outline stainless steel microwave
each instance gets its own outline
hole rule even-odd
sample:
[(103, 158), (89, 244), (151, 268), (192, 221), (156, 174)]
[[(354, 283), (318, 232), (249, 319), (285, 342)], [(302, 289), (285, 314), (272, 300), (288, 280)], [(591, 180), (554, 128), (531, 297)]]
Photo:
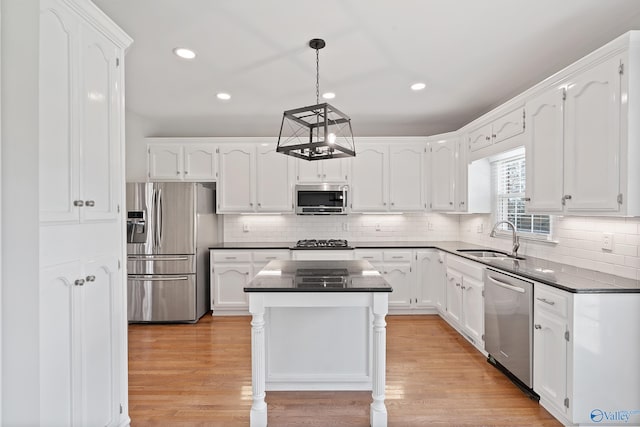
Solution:
[(295, 190), (295, 213), (305, 215), (316, 215), (347, 214), (348, 185), (338, 184), (309, 184), (307, 185), (296, 185)]

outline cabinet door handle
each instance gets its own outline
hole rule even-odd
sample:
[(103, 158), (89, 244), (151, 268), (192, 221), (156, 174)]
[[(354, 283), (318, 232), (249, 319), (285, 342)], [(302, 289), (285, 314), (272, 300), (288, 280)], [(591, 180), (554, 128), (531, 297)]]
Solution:
[(75, 200), (73, 203), (74, 206), (80, 207), (84, 206), (84, 201), (80, 200)]
[(534, 327), (536, 329), (542, 329), (542, 326), (539, 324), (535, 324)]
[(552, 306), (555, 305), (555, 301), (550, 301), (544, 298), (538, 298), (536, 299), (542, 302)]
[(78, 279), (74, 281), (74, 285), (77, 286), (83, 286), (85, 282), (85, 280), (83, 279)]
[(96, 276), (94, 275), (88, 275), (90, 276), (86, 276), (86, 282), (94, 282), (96, 278)]
[(93, 200), (89, 200), (85, 201), (85, 206), (90, 207), (94, 207), (95, 205), (95, 201)]

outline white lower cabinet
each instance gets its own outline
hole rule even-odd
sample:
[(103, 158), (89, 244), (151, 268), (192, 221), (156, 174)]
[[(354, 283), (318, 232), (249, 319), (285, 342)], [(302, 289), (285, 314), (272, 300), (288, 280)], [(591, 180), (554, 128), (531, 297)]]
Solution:
[(640, 341), (634, 338), (640, 336), (640, 293), (571, 293), (538, 283), (534, 283), (534, 354), (533, 359), (534, 391), (540, 395), (540, 404), (565, 425), (640, 425), (640, 388), (637, 383), (640, 376)]
[(444, 318), (457, 329), (479, 349), (484, 350), (484, 298), (483, 294), (484, 286), (483, 280), (484, 268), (481, 264), (455, 256), (447, 256), (446, 281), (446, 309)]
[(119, 337), (118, 327), (120, 323), (118, 317), (123, 312), (114, 309), (118, 304), (118, 287), (121, 283), (117, 257), (105, 257), (81, 259), (41, 268), (40, 303), (40, 348), (43, 355), (40, 359), (41, 384), (39, 397), (42, 425), (117, 425), (120, 414), (120, 403), (117, 397), (119, 392), (113, 379), (118, 371)]
[(237, 250), (214, 250), (210, 251), (211, 278), (210, 282), (211, 294), (211, 307), (214, 315), (249, 315), (248, 297), (243, 289), (261, 269), (272, 260), (282, 260), (289, 259), (289, 250), (272, 250), (268, 249), (251, 251)]
[(567, 349), (568, 345), (567, 336), (569, 330), (568, 323), (568, 315), (567, 311), (569, 294), (537, 283), (534, 288), (534, 370), (534, 389), (540, 396), (545, 405), (550, 405), (557, 411), (565, 415), (568, 408), (565, 401), (567, 397)]
[(444, 286), (444, 264), (439, 262), (444, 258), (434, 249), (415, 250), (399, 249), (355, 249), (355, 258), (369, 261), (383, 276), (389, 283), (393, 290), (389, 296), (389, 314), (436, 314), (436, 302), (438, 298), (438, 290)]
[(435, 308), (440, 311), (443, 306), (445, 291), (445, 275), (444, 252), (435, 249), (415, 250), (417, 291), (416, 302), (416, 306), (422, 308)]

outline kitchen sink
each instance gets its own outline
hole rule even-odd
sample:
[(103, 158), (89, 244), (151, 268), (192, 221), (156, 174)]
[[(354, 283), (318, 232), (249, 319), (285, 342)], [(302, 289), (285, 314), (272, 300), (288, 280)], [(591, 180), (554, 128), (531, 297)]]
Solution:
[(516, 259), (521, 260), (526, 259), (523, 257), (514, 257), (509, 254), (505, 252), (495, 250), (487, 249), (477, 250), (479, 249), (458, 249), (457, 251), (467, 255), (479, 258), (486, 259)]

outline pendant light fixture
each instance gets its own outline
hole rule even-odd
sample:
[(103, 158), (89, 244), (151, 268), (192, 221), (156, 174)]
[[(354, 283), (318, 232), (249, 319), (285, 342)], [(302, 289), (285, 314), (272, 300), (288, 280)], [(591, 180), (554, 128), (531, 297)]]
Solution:
[(284, 111), (277, 147), (277, 152), (310, 161), (337, 158), (351, 157), (355, 156), (355, 147), (351, 125), (351, 118), (328, 103), (319, 103), (319, 50), (325, 47), (325, 41), (321, 39), (312, 39), (309, 43), (310, 47), (316, 51), (316, 104), (295, 109)]

